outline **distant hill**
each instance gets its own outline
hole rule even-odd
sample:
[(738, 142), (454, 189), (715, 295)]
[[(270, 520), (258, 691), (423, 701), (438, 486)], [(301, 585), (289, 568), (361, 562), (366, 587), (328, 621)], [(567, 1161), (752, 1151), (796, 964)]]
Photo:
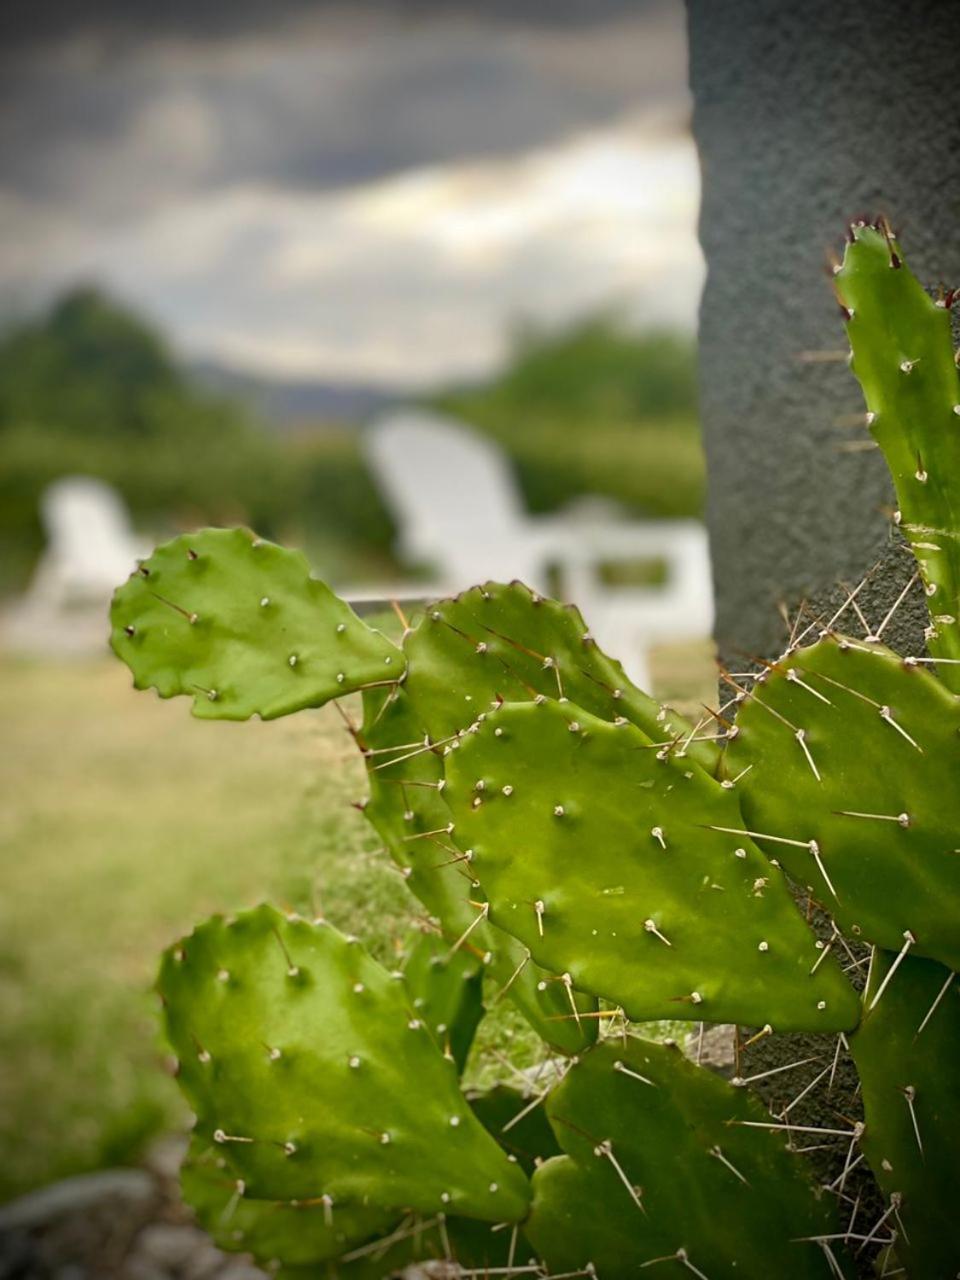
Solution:
[(269, 378), (243, 373), (209, 360), (191, 362), (186, 369), (194, 384), (208, 391), (243, 403), (260, 418), (282, 430), (320, 423), (360, 425), (386, 409), (409, 400), (409, 393), (359, 382), (334, 382)]

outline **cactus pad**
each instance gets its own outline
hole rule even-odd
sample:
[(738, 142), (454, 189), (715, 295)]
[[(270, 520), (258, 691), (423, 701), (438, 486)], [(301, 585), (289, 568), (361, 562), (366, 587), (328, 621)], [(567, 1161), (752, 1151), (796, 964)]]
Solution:
[(491, 714), (448, 759), (446, 796), (454, 814), (457, 843), (473, 852), (470, 864), (490, 899), (492, 920), (521, 939), (539, 963), (564, 975), (564, 981), (618, 1003), (632, 1020), (675, 1019), (771, 1025), (778, 1030), (843, 1030), (857, 1023), (858, 999), (830, 957), (820, 965), (815, 944), (780, 875), (745, 836), (736, 794), (691, 765), (652, 748), (648, 738), (631, 725), (613, 726), (565, 702), (510, 704)]
[(809, 886), (846, 932), (898, 952), (909, 934), (913, 952), (960, 968), (960, 854), (960, 804), (956, 781), (960, 763), (960, 701), (918, 665), (910, 665), (882, 645), (828, 636), (813, 646), (791, 652), (755, 686), (739, 710), (736, 735), (724, 763), (734, 775), (749, 768), (738, 787), (748, 829), (771, 837), (757, 842), (803, 884)]
[(560, 1147), (546, 1117), (545, 1107), (533, 1104), (533, 1098), (504, 1083), (500, 1083), (488, 1090), (468, 1092), (467, 1098), (477, 1117), (508, 1154), (514, 1156), (525, 1172), (531, 1174), (538, 1162), (560, 1153)]
[(289, 1280), (375, 1280), (411, 1263), (453, 1258), (474, 1269), (509, 1264), (511, 1254), (525, 1260), (531, 1250), (521, 1235), (464, 1218), (398, 1218), (396, 1213), (353, 1204), (333, 1205), (318, 1201), (282, 1202), (252, 1199), (239, 1193), (229, 1162), (220, 1150), (203, 1149), (195, 1140), (181, 1174), (182, 1191), (200, 1223), (222, 1250), (249, 1253), (272, 1273)]
[(251, 1253), (264, 1266), (278, 1260), (291, 1266), (315, 1263), (339, 1256), (370, 1238), (385, 1234), (397, 1221), (396, 1211), (350, 1204), (335, 1206), (318, 1201), (276, 1201), (251, 1199), (242, 1192), (243, 1185), (220, 1148), (207, 1148), (195, 1138), (180, 1175), (184, 1200), (192, 1208), (200, 1225), (211, 1235), (218, 1246), (228, 1251)]
[(443, 761), (440, 750), (430, 750), (424, 743), (425, 733), (401, 686), (390, 690), (376, 689), (364, 692), (364, 721), (359, 736), (368, 771), (369, 798), (362, 811), (377, 832), (392, 858), (402, 871), (409, 890), (457, 937), (476, 914), (467, 901), (473, 894), (472, 876), (446, 832), (452, 817), (443, 795)]
[(421, 932), (404, 961), (403, 971), (412, 1004), (417, 1016), (422, 1019), (440, 1047), (451, 1057), (462, 1072), (477, 1028), (484, 1014), (482, 985), (484, 967), (481, 959), (462, 948), (452, 952), (446, 939), (432, 932)]
[(155, 688), (163, 699), (183, 694), (193, 697), (193, 714), (206, 719), (246, 720), (255, 714), (266, 720), (318, 705), (358, 688), (399, 678), (403, 671), (404, 656), (388, 639), (368, 627), (311, 572), (304, 555), (258, 539), (244, 529), (208, 529), (173, 539), (156, 550), (115, 594), (111, 613), (113, 650), (132, 669), (136, 688)]
[[(931, 617), (928, 639), (932, 654), (957, 662), (960, 658), (960, 531), (955, 498), (960, 489), (960, 383), (954, 359), (948, 298), (931, 299), (908, 269), (901, 250), (883, 219), (873, 226), (855, 225), (836, 279), (837, 292), (848, 314), (847, 329), (852, 351), (852, 368), (863, 388), (870, 431), (883, 450), (897, 490), (900, 526), (910, 541), (924, 581)], [(947, 685), (960, 692), (960, 670), (947, 662), (939, 672)]]
[(865, 1124), (861, 1146), (888, 1201), (887, 1228), (897, 1232), (896, 1255), (911, 1277), (952, 1277), (960, 1273), (960, 1244), (955, 1229), (958, 1169), (957, 1136), (960, 1131), (960, 1088), (957, 1081), (957, 1064), (960, 1059), (960, 987), (955, 973), (932, 961), (907, 957), (898, 963), (890, 953), (876, 953), (864, 999), (864, 1017), (850, 1044), (862, 1084)]
[[(480, 917), (484, 907), (483, 895), (469, 867), (469, 863), (448, 832), (453, 817), (444, 797), (444, 758), (440, 749), (430, 750), (423, 746), (424, 732), (403, 689), (365, 691), (364, 695), (364, 723), (359, 737), (366, 753), (370, 793), (364, 812), (405, 876), (406, 884), (437, 921), (450, 948), (459, 942), (470, 954), (482, 958), (494, 980), (542, 1038), (562, 1054), (575, 1054), (596, 1039), (596, 1020), (584, 1019), (578, 1024), (564, 1020), (571, 1007), (565, 989), (526, 957), (526, 951), (516, 940)], [(581, 1013), (595, 1010), (596, 1002), (578, 992), (574, 995)]]
[(601, 718), (612, 720), (622, 717), (638, 725), (655, 740), (688, 739), (685, 753), (712, 772), (718, 750), (673, 710), (662, 706), (631, 683), (619, 663), (607, 657), (594, 642), (578, 610), (536, 594), (519, 582), (508, 584), (489, 583), (429, 606), (423, 619), (403, 640), (409, 666), (405, 689), (435, 742), (452, 737), (500, 701), (519, 702), (539, 696), (551, 698), (565, 697)]
[(527, 1181), (486, 1133), (459, 1092), (454, 1065), (443, 1057), (409, 1003), (405, 983), (387, 974), (361, 947), (328, 925), (287, 917), (262, 906), (228, 922), (214, 917), (165, 954), (159, 980), (169, 1040), (180, 1061), (179, 1084), (197, 1116), (197, 1133), (207, 1144), (223, 1146), (250, 1196), (276, 1200), (321, 1198), (424, 1213), (449, 1211), (493, 1221), (512, 1221), (524, 1216), (528, 1199)]
[(760, 1127), (771, 1119), (756, 1097), (685, 1060), (679, 1050), (632, 1038), (606, 1041), (583, 1056), (547, 1100), (547, 1114), (566, 1155), (547, 1160), (533, 1176), (534, 1204), (524, 1230), (552, 1273), (595, 1274), (602, 1278), (650, 1274), (692, 1275), (717, 1280), (773, 1276), (811, 1280), (847, 1274), (835, 1244), (806, 1239), (834, 1234), (833, 1203), (812, 1184), (802, 1161), (784, 1149), (783, 1136)]

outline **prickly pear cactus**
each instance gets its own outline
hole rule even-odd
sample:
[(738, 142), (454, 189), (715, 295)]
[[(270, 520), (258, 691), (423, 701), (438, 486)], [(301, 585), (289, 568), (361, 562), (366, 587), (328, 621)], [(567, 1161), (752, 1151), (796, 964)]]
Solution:
[(458, 1088), (455, 1065), (444, 1057), (411, 1006), (403, 978), (390, 976), (358, 945), (330, 926), (289, 918), (262, 906), (229, 922), (214, 917), (165, 954), (159, 981), (168, 1037), (179, 1059), (179, 1084), (197, 1115), (197, 1135), (208, 1144), (224, 1148), (248, 1195), (256, 1199), (329, 1201), (427, 1213), (451, 1211), (492, 1221), (513, 1221), (524, 1217), (529, 1197), (526, 1179), (478, 1123)]
[(869, 429), (883, 451), (896, 487), (899, 504), (898, 521), (916, 556), (931, 614), (928, 642), (932, 655), (946, 660), (938, 671), (945, 685), (960, 693), (960, 638), (960, 526), (956, 506), (960, 485), (960, 381), (954, 357), (949, 310), (954, 293), (932, 299), (905, 265), (903, 253), (883, 218), (873, 225), (855, 223), (834, 281), (847, 318), (853, 369), (864, 391)]
[[(370, 779), (366, 815), (428, 917), (403, 974), (388, 974), (336, 929), (262, 909), (208, 922), (165, 955), (160, 980), (168, 1034), (198, 1126), (183, 1186), (222, 1247), (249, 1250), (281, 1280), (377, 1280), (412, 1261), (457, 1260), (468, 1274), (550, 1271), (616, 1280), (658, 1267), (701, 1277), (844, 1277), (882, 1251), (882, 1273), (931, 1280), (960, 1273), (949, 1228), (958, 1111), (960, 811), (955, 800), (960, 704), (960, 470), (960, 394), (947, 317), (953, 297), (927, 298), (883, 221), (855, 226), (836, 280), (872, 431), (888, 460), (930, 608), (930, 656), (897, 657), (874, 634), (852, 641), (824, 627), (818, 644), (789, 651), (737, 693), (737, 722), (719, 734), (688, 722), (639, 691), (594, 644), (579, 613), (514, 585), (486, 584), (430, 607), (398, 647), (367, 626), (310, 574), (305, 559), (238, 530), (211, 530), (175, 539), (146, 560), (114, 597), (112, 644), (140, 687), (193, 697), (195, 715), (217, 719), (271, 718), (363, 691), (363, 725), (351, 727)], [(626, 1019), (744, 1023), (761, 1031), (838, 1031), (835, 1055), (774, 1120), (750, 1094), (629, 1033)], [(509, 1088), (464, 1096), (457, 1081), (482, 1010), (482, 989), (513, 1001), (555, 1056)], [(796, 1154), (796, 1105), (835, 1071), (847, 1045), (863, 1078), (864, 1124), (846, 1117), (814, 1130), (848, 1152), (838, 1178), (814, 1188)], [(856, 1230), (859, 1193), (848, 1216), (847, 1178), (863, 1156), (874, 1169), (887, 1206), (872, 1226)], [(832, 915), (833, 939), (818, 946), (791, 898), (781, 867)], [(862, 1004), (836, 962), (837, 947), (859, 972), (844, 935), (878, 944)], [(835, 1227), (832, 1196), (839, 1198), (847, 1229)]]
[(404, 688), (434, 741), (449, 740), (502, 701), (517, 702), (535, 698), (566, 699), (605, 720), (629, 720), (657, 740), (676, 741), (679, 750), (712, 772), (719, 755), (715, 744), (704, 729), (699, 730), (637, 688), (627, 678), (620, 663), (608, 658), (598, 647), (577, 609), (540, 596), (519, 582), (507, 585), (490, 582), (429, 606), (419, 624), (403, 638), (410, 667)]
[(802, 1160), (786, 1150), (778, 1126), (753, 1096), (684, 1059), (678, 1050), (632, 1038), (604, 1042), (582, 1057), (547, 1101), (547, 1115), (565, 1154), (546, 1161), (533, 1176), (534, 1202), (525, 1231), (552, 1274), (586, 1274), (607, 1277), (640, 1276), (645, 1268), (674, 1263), (673, 1271), (718, 1280), (781, 1275), (800, 1280), (850, 1274), (832, 1245), (837, 1232), (833, 1203), (812, 1182)]
[(839, 925), (851, 935), (898, 952), (902, 947), (960, 968), (960, 858), (954, 849), (960, 842), (960, 701), (920, 666), (908, 663), (882, 645), (830, 635), (814, 645), (791, 652), (759, 678), (742, 702), (723, 768), (731, 776), (743, 776), (739, 787), (746, 823), (758, 844), (825, 905)]
[(259, 539), (244, 529), (206, 530), (174, 539), (156, 550), (114, 594), (111, 647), (133, 671), (135, 688), (156, 688), (161, 697), (191, 696), (195, 716), (210, 719), (246, 720), (255, 714), (266, 720), (322, 704), (345, 693), (396, 678), (403, 672), (404, 656), (390, 641), (364, 624), (326, 585), (311, 576), (305, 556)]
[(877, 952), (864, 995), (864, 1017), (849, 1043), (862, 1083), (865, 1125), (860, 1145), (886, 1197), (888, 1209), (876, 1226), (877, 1236), (895, 1235), (894, 1252), (910, 1276), (924, 1280), (960, 1274), (960, 1242), (954, 1229), (959, 1169), (956, 1138), (960, 1131), (960, 1086), (956, 1075), (960, 1057), (960, 989), (955, 972), (933, 962)]
[(605, 722), (568, 703), (510, 704), (491, 714), (448, 760), (446, 795), (454, 816), (457, 842), (471, 851), (470, 865), (490, 899), (492, 920), (519, 938), (540, 964), (563, 973), (565, 982), (616, 1002), (634, 1020), (668, 1019), (768, 1024), (779, 1030), (844, 1030), (855, 1026), (860, 1008), (854, 992), (829, 956), (824, 963), (781, 878), (746, 835), (735, 792), (653, 745), (636, 727)]

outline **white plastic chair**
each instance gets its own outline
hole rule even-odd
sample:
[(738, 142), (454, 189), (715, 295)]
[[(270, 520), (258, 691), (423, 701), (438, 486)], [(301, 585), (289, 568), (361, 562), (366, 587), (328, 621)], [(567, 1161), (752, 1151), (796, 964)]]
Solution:
[[(507, 460), (494, 443), (453, 419), (419, 410), (401, 410), (381, 418), (364, 434), (367, 459), (400, 531), (398, 551), (406, 560), (429, 563), (439, 576), (440, 592), (456, 591), (485, 579), (509, 581), (517, 577), (539, 591), (550, 592), (552, 569), (566, 599), (577, 602), (598, 642), (621, 661), (633, 679), (649, 688), (648, 651), (650, 644), (667, 639), (696, 638), (709, 635), (713, 624), (713, 601), (707, 535), (698, 521), (623, 521), (570, 513), (540, 517), (527, 515)], [(611, 561), (662, 561), (666, 571), (663, 586), (613, 589), (602, 582), (600, 566)]]
[(484, 579), (507, 580), (518, 578), (537, 590), (547, 590), (550, 565), (567, 531), (552, 518), (534, 518), (525, 513), (515, 481), (504, 456), (495, 444), (454, 420), (420, 410), (400, 410), (380, 419), (365, 434), (366, 455), (399, 530), (399, 554), (408, 561), (430, 563), (454, 591)]
[(25, 596), (5, 619), (5, 640), (15, 648), (32, 652), (83, 653), (103, 648), (107, 633), (107, 610), (113, 590), (125, 579), (148, 549), (133, 533), (126, 508), (118, 495), (107, 483), (90, 477), (72, 476), (54, 482), (42, 494), (39, 511), (48, 541)]

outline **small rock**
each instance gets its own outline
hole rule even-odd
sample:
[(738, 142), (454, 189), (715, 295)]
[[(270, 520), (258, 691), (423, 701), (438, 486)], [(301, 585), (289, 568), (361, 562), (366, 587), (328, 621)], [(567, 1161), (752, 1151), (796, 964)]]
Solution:
[(218, 1273), (217, 1280), (268, 1280), (267, 1274), (250, 1262), (242, 1260), (238, 1260), (230, 1263)]
[(225, 1262), (229, 1262), (229, 1257), (214, 1246), (207, 1237), (203, 1237), (203, 1242), (190, 1257), (182, 1272), (184, 1280), (205, 1280), (219, 1273)]
[(17, 1229), (34, 1230), (69, 1214), (89, 1211), (102, 1202), (118, 1200), (133, 1204), (145, 1205), (154, 1197), (155, 1191), (153, 1179), (146, 1171), (137, 1169), (117, 1169), (70, 1178), (21, 1197), (0, 1208), (0, 1234)]
[(136, 1255), (125, 1262), (122, 1273), (122, 1280), (170, 1280), (173, 1273), (152, 1260), (140, 1255)]
[(168, 1270), (175, 1270), (187, 1267), (198, 1254), (211, 1247), (207, 1235), (197, 1228), (189, 1225), (176, 1225), (165, 1223), (156, 1223), (143, 1228), (135, 1242), (133, 1251), (145, 1260)]

